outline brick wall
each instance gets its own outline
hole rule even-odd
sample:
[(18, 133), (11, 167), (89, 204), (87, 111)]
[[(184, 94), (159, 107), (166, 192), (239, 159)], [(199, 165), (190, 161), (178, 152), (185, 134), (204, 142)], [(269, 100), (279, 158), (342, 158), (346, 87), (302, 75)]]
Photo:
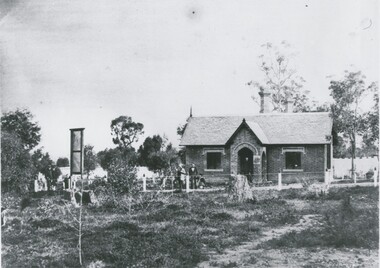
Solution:
[(235, 136), (229, 145), (230, 145), (231, 157), (230, 155), (231, 160), (230, 169), (234, 174), (238, 174), (240, 172), (239, 167), (239, 162), (238, 153), (241, 149), (246, 147), (252, 151), (254, 156), (253, 163), (253, 177), (255, 181), (261, 179), (261, 161), (262, 147), (258, 139), (254, 133), (245, 127), (243, 127)]
[[(281, 170), (283, 183), (287, 183), (298, 182), (302, 179), (324, 181), (325, 161), (324, 145), (274, 145), (263, 147), (253, 133), (246, 128), (242, 128), (233, 139), (226, 147), (220, 146), (186, 146), (186, 171), (193, 162), (198, 169), (198, 171), (206, 176), (224, 177), (231, 173), (238, 174), (238, 151), (242, 148), (246, 147), (252, 150), (256, 157), (254, 160), (254, 180), (259, 182), (262, 178), (261, 171), (266, 168), (262, 167), (262, 161), (261, 157), (264, 150), (266, 150), (267, 163), (266, 167), (268, 173), (267, 180), (277, 182), (278, 176), (278, 172)], [(285, 167), (285, 154), (282, 154), (282, 147), (304, 147), (305, 153), (301, 153), (301, 162), (303, 171), (284, 171)], [(222, 169), (219, 171), (206, 171), (207, 165), (207, 156), (204, 152), (209, 149), (224, 149), (224, 154), (222, 153), (221, 163)]]
[[(197, 172), (207, 175), (230, 174), (230, 149), (222, 146), (186, 146), (186, 170), (188, 170), (193, 162), (199, 171)], [(224, 154), (222, 153), (221, 161), (221, 165), (222, 171), (206, 171), (207, 167), (207, 155), (203, 152), (209, 150), (214, 150), (212, 149), (224, 150)]]
[[(323, 181), (325, 169), (324, 164), (324, 145), (278, 145), (274, 146), (267, 146), (267, 160), (268, 180), (277, 182), (278, 176), (278, 172), (280, 171), (283, 173), (282, 178), (283, 182), (286, 183), (296, 182), (303, 178), (308, 179), (313, 179)], [(304, 147), (306, 152), (301, 154), (301, 163), (303, 171), (284, 171), (285, 167), (285, 154), (282, 154), (282, 147)]]

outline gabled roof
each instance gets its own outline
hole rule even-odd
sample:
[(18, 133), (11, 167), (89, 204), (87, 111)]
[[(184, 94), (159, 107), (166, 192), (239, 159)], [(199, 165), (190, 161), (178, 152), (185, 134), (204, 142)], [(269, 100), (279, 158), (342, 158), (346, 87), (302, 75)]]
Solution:
[(326, 144), (331, 142), (325, 138), (331, 135), (332, 127), (332, 120), (329, 116), (329, 113), (324, 112), (322, 113), (276, 113), (260, 114), (252, 116), (229, 116), (207, 117), (190, 117), (186, 128), (180, 143), (181, 146), (202, 145), (225, 145), (228, 141), (245, 119), (246, 123), (249, 127), (263, 144)]
[(256, 136), (262, 144), (266, 144), (269, 142), (266, 136), (260, 126), (256, 123), (252, 121), (248, 122), (247, 122), (244, 117), (240, 125), (235, 131), (232, 135), (228, 140), (227, 143), (232, 140), (233, 140), (236, 134), (240, 132), (241, 129), (245, 127), (252, 131)]

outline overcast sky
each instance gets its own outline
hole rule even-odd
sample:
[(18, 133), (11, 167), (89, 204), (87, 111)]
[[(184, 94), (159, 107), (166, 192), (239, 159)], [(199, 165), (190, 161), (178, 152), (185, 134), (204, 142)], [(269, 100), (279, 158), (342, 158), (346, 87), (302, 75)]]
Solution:
[(176, 127), (185, 121), (192, 105), (194, 115), (247, 115), (257, 113), (259, 109), (251, 99), (252, 89), (245, 84), (249, 81), (262, 79), (262, 75), (259, 71), (257, 56), (262, 53), (260, 45), (266, 42), (278, 43), (286, 39), (298, 53), (295, 63), (299, 74), (306, 78), (305, 89), (311, 90), (310, 97), (322, 102), (329, 100), (328, 86), (332, 76), (337, 79), (343, 76), (343, 70), (361, 70), (367, 77), (367, 82), (378, 80), (379, 66), (379, 5), (379, 1), (333, 1), (329, 0), (287, 1), (237, 1), (119, 0), (76, 0), (0, 0), (0, 32), (1, 104), (3, 112), (19, 108), (27, 108), (34, 114), (42, 129), (41, 145), (55, 159), (61, 156), (69, 157), (69, 128), (85, 127), (85, 142), (94, 145), (96, 151), (113, 146), (110, 134), (110, 121), (120, 115), (128, 115), (145, 125), (146, 135), (165, 134), (173, 144), (177, 145)]

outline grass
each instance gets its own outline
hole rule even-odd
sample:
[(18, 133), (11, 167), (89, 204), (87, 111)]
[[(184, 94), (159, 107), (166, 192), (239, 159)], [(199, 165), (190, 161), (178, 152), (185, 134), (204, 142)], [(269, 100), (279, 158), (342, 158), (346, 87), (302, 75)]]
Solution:
[(356, 188), (336, 189), (329, 192), (324, 200), (339, 200), (340, 204), (336, 207), (330, 207), (326, 210), (321, 210), (323, 217), (323, 227), (317, 229), (313, 227), (299, 232), (290, 232), (278, 238), (268, 241), (261, 246), (265, 248), (291, 248), (314, 247), (332, 247), (339, 248), (343, 247), (377, 249), (379, 248), (379, 235), (378, 228), (379, 218), (377, 205), (379, 192), (377, 188), (361, 187), (354, 187)]
[[(378, 213), (377, 208), (378, 190), (373, 187), (356, 187), (333, 189), (324, 197), (314, 197), (303, 189), (294, 189), (268, 194), (262, 192), (258, 201), (241, 203), (229, 200), (225, 192), (219, 192), (180, 194), (162, 193), (156, 197), (147, 193), (140, 203), (133, 206), (131, 214), (121, 205), (113, 208), (111, 203), (104, 207), (88, 206), (84, 208), (84, 234), (82, 242), (84, 265), (88, 266), (95, 263), (111, 267), (193, 267), (207, 259), (211, 252), (221, 253), (226, 249), (260, 238), (263, 229), (274, 228), (298, 223), (304, 214), (322, 214), (323, 224), (322, 229), (307, 229), (300, 232), (292, 232), (262, 244), (262, 248), (341, 247), (353, 247), (378, 248)], [(78, 267), (77, 239), (71, 216), (62, 209), (62, 202), (59, 196), (32, 197), (22, 204), (24, 208), (22, 212), (19, 205), (22, 199), (3, 196), (9, 209), (7, 223), (2, 229), (2, 263), (4, 267)], [(253, 265), (261, 259), (255, 253), (248, 262)], [(232, 261), (223, 267), (236, 267), (240, 264)]]

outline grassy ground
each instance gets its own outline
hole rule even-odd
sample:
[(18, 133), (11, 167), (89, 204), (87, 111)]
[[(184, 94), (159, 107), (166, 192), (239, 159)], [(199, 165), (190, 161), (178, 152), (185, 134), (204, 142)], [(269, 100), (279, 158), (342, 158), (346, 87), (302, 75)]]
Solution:
[[(85, 267), (186, 267), (203, 266), (236, 267), (244, 266), (271, 267), (290, 265), (294, 267), (319, 267), (323, 263), (331, 267), (342, 267), (354, 264), (353, 259), (366, 267), (377, 264), (378, 234), (378, 190), (373, 187), (357, 187), (346, 189), (331, 189), (327, 195), (318, 197), (302, 189), (294, 189), (282, 191), (256, 191), (257, 201), (241, 203), (229, 200), (225, 192), (162, 194), (153, 199), (147, 195), (131, 211), (122, 205), (118, 206), (87, 206), (84, 211), (83, 261)], [(2, 229), (2, 267), (78, 267), (77, 237), (71, 213), (76, 213), (77, 209), (70, 207), (71, 214), (63, 206), (59, 196), (31, 199), (24, 210), (20, 211), (19, 200), (2, 196), (2, 203), (8, 207), (6, 224)], [(342, 256), (337, 262), (336, 256)]]

